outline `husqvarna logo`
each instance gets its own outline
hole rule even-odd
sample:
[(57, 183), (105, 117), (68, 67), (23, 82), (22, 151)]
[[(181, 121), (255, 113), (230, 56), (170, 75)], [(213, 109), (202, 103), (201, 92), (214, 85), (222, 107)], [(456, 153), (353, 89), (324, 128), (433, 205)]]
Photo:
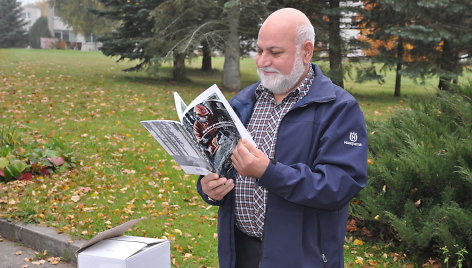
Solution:
[(353, 131), (352, 130), (349, 134), (349, 141), (345, 140), (344, 143), (346, 145), (361, 147), (362, 145), (362, 143), (359, 143), (357, 142), (358, 138), (358, 133)]
[(350, 132), (349, 138), (351, 142), (356, 142), (357, 140), (357, 132)]

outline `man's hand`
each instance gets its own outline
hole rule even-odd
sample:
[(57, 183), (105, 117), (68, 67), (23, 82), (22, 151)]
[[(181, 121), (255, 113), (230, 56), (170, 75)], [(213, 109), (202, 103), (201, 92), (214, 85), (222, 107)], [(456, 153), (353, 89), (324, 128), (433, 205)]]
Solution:
[(215, 173), (210, 173), (202, 178), (201, 181), (202, 189), (205, 194), (212, 199), (217, 200), (222, 200), (226, 194), (228, 194), (234, 187), (234, 181), (231, 179), (223, 178), (219, 177), (219, 175)]
[(233, 166), (237, 170), (240, 175), (244, 176), (248, 176), (252, 177), (259, 178), (263, 175), (266, 169), (270, 162), (270, 160), (262, 151), (258, 149), (246, 140), (245, 139), (241, 139), (233, 150), (231, 158)]

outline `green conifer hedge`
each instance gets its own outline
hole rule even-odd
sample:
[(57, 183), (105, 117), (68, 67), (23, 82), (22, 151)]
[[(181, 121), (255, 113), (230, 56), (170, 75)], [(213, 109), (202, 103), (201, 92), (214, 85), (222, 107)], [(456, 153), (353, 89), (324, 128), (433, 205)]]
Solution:
[[(356, 218), (374, 234), (383, 237), (396, 238), (413, 256), (424, 258), (437, 255), (440, 259), (445, 247), (453, 253), (462, 249), (468, 250), (465, 261), (470, 263), (472, 250), (472, 85), (458, 89), (456, 93), (442, 93), (434, 96), (411, 99), (411, 109), (399, 111), (387, 121), (369, 123), (369, 180), (368, 185), (351, 205), (352, 216)], [(459, 257), (455, 255), (456, 264)]]

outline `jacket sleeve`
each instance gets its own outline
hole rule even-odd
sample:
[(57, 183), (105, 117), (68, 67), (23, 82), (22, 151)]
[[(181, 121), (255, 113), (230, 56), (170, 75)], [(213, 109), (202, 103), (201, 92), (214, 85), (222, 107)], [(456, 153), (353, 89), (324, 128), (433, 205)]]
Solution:
[[(367, 183), (367, 132), (363, 115), (357, 102), (353, 100), (340, 104), (329, 117), (320, 133), (319, 139), (315, 142), (316, 146), (313, 163), (304, 163), (286, 164), (279, 162), (271, 162), (263, 175), (257, 182), (269, 191), (291, 202), (314, 208), (326, 210), (336, 210), (348, 203), (356, 193), (362, 189)], [(281, 147), (284, 141), (279, 141)]]

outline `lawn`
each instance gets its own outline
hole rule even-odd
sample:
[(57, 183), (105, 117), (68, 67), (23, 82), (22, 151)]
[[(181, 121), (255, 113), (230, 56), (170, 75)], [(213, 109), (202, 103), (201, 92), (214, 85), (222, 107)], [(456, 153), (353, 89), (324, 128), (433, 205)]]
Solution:
[[(77, 161), (77, 167), (65, 173), (35, 177), (32, 182), (18, 181), (7, 184), (0, 184), (0, 217), (16, 219), (55, 227), (59, 231), (83, 238), (89, 238), (97, 233), (134, 218), (148, 217), (126, 234), (171, 239), (172, 263), (177, 267), (217, 267), (217, 240), (216, 229), (217, 209), (202, 202), (195, 190), (196, 176), (185, 175), (167, 154), (140, 124), (139, 120), (156, 119), (177, 119), (171, 92), (176, 91), (188, 102), (213, 83), (220, 84), (221, 71), (206, 73), (198, 72), (199, 60), (190, 61), (189, 82), (177, 83), (169, 79), (170, 68), (165, 65), (154, 79), (146, 73), (127, 73), (120, 71), (134, 65), (128, 62), (115, 63), (116, 59), (108, 58), (97, 52), (9, 49), (0, 51), (0, 125), (14, 125), (22, 128), (24, 140), (32, 139), (46, 144), (51, 138), (57, 138), (70, 146)], [(406, 106), (404, 98), (393, 98), (393, 74), (389, 74), (386, 83), (381, 86), (373, 82), (358, 84), (346, 80), (346, 88), (357, 97), (368, 120), (381, 120), (386, 118), (395, 110)], [(352, 237), (346, 244), (346, 266), (379, 265), (400, 266), (409, 261), (389, 245), (365, 242)], [(403, 96), (433, 94), (436, 81), (432, 80), (422, 87), (404, 78)], [(256, 80), (254, 59), (242, 59), (242, 85), (248, 85)], [(214, 58), (213, 67), (221, 70), (224, 59)], [(229, 99), (235, 93), (225, 92)]]

